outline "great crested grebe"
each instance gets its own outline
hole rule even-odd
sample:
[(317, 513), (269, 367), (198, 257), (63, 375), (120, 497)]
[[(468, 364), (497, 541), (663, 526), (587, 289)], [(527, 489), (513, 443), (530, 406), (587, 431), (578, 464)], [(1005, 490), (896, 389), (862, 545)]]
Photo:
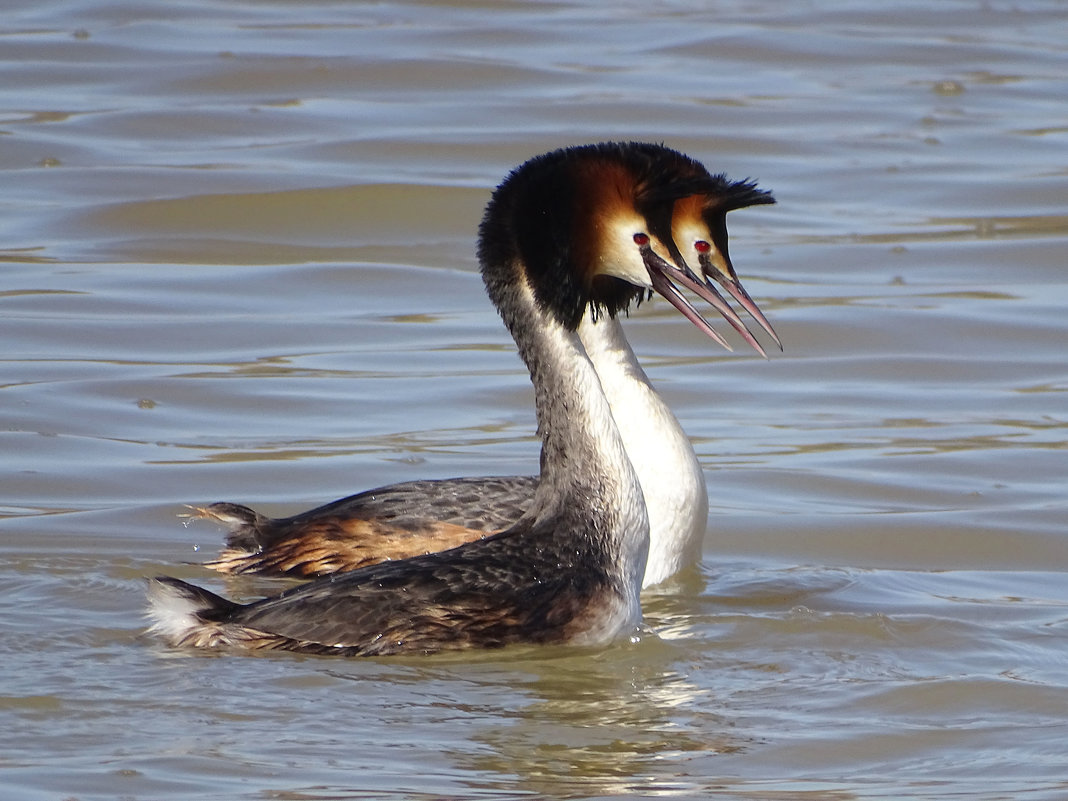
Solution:
[[(216, 520), (229, 528), (226, 549), (206, 566), (227, 574), (249, 573), (307, 578), (345, 572), (380, 562), (442, 550), (503, 530), (519, 519), (532, 502), (538, 482), (537, 476), (474, 477), (406, 482), (365, 491), (287, 518), (268, 518), (243, 505), (222, 502), (194, 508), (194, 516)], [(658, 584), (698, 558), (707, 523), (707, 493), (704, 477), (691, 443), (668, 406), (651, 385), (628, 342), (616, 316), (600, 314), (590, 305), (583, 314), (576, 332), (597, 373), (645, 496), (650, 524), (650, 546), (643, 587)], [(671, 221), (660, 219), (655, 229), (670, 230), (673, 241), (664, 242), (678, 263), (700, 265), (705, 285), (711, 278), (724, 287), (779, 345), (779, 340), (769, 322), (739, 283), (727, 251), (726, 213), (734, 209), (775, 202), (770, 194), (746, 182), (729, 182), (722, 176), (711, 176), (698, 164), (690, 163), (704, 185), (692, 187), (697, 193), (647, 209), (660, 217), (667, 211)], [(762, 356), (766, 353), (729, 306), (715, 294), (705, 296)], [(677, 291), (666, 284), (662, 292)], [(714, 331), (707, 331), (724, 344)]]
[[(485, 285), (530, 372), (542, 445), (541, 475), (528, 506), (516, 522), (504, 531), (446, 550), (378, 564), (319, 579), (258, 602), (241, 605), (174, 578), (153, 578), (149, 589), (152, 630), (174, 645), (286, 650), (338, 655), (382, 655), (525, 643), (603, 644), (633, 628), (640, 619), (639, 596), (648, 555), (649, 523), (644, 495), (597, 372), (578, 333), (588, 309), (610, 319), (652, 288), (708, 333), (711, 327), (673, 285), (679, 282), (710, 302), (719, 296), (683, 265), (676, 266), (667, 260), (681, 257), (672, 237), (674, 202), (693, 196), (721, 197), (723, 210), (771, 200), (748, 183), (730, 184), (681, 154), (660, 146), (632, 143), (592, 145), (555, 151), (519, 166), (494, 193), (479, 229), (479, 259)], [(618, 364), (637, 364), (628, 346), (622, 358), (609, 333), (602, 342)], [(731, 188), (747, 201), (732, 206)]]

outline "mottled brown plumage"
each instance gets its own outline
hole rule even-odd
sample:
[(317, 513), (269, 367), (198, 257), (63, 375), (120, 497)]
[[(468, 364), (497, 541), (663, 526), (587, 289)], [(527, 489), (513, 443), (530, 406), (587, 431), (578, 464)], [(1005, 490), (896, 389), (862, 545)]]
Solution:
[(456, 550), (414, 557), (402, 563), (390, 562), (307, 584), (265, 600), (242, 607), (175, 579), (155, 579), (154, 593), (174, 592), (204, 606), (198, 614), (199, 624), (171, 642), (176, 645), (270, 649), (349, 656), (382, 656), (403, 653), (429, 653), (443, 648), (498, 647), (516, 643), (543, 644), (575, 642), (604, 616), (613, 615), (625, 591), (615, 583), (603, 549), (590, 540), (569, 543), (556, 536), (561, 520), (549, 522), (531, 521), (508, 532)]
[(243, 505), (219, 502), (206, 507), (193, 507), (194, 516), (213, 520), (228, 527), (227, 546), (217, 558), (204, 565), (226, 574), (250, 573), (308, 578), (348, 571), (373, 564), (448, 549), (503, 530), (515, 523), (531, 504), (537, 484), (536, 477), (473, 477), (432, 481), (416, 481), (376, 488), (288, 518), (268, 518)]
[[(505, 530), (448, 550), (378, 564), (323, 578), (245, 606), (169, 577), (150, 582), (152, 629), (175, 645), (278, 649), (320, 654), (383, 655), (529, 643), (603, 644), (634, 627), (640, 618), (639, 597), (648, 549), (648, 517), (643, 493), (597, 375), (575, 330), (589, 309), (614, 316), (652, 287), (706, 331), (712, 329), (670, 282), (680, 279), (707, 301), (710, 295), (683, 263), (676, 267), (666, 260), (679, 252), (670, 241), (673, 203), (696, 192), (722, 190), (723, 178), (709, 175), (695, 162), (662, 146), (634, 143), (594, 145), (557, 151), (531, 160), (513, 172), (493, 195), (479, 230), (479, 258), (486, 287), (530, 372), (542, 442), (541, 473), (530, 504), (515, 523)], [(264, 548), (264, 519), (243, 507), (222, 505), (204, 513), (239, 524), (231, 543)], [(338, 518), (315, 535), (326, 544), (348, 525)]]

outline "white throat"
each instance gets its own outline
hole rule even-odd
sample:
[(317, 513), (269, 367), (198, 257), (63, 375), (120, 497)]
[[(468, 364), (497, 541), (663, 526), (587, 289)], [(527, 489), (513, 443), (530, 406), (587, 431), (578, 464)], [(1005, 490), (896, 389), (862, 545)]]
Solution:
[(650, 523), (649, 553), (642, 587), (660, 583), (699, 557), (707, 525), (708, 503), (704, 475), (690, 441), (670, 409), (651, 385), (628, 342), (618, 320), (603, 314), (595, 323), (588, 311), (580, 323), (578, 334), (597, 372), (603, 391), (609, 402), (620, 436), (643, 489)]

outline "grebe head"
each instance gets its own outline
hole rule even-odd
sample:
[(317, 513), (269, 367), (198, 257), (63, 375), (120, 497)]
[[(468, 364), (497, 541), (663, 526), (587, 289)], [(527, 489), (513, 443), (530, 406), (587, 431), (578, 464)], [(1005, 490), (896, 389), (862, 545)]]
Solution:
[(701, 281), (721, 302), (710, 301), (753, 347), (766, 356), (763, 349), (737, 316), (732, 317), (722, 307), (727, 305), (713, 288), (711, 281), (718, 282), (772, 338), (781, 349), (781, 342), (768, 320), (741, 284), (729, 257), (726, 214), (730, 211), (755, 205), (773, 204), (775, 201), (770, 192), (758, 189), (751, 181), (729, 182), (722, 176), (713, 176), (713, 180), (721, 185), (716, 191), (688, 196), (675, 201), (671, 221), (671, 238), (680, 250), (680, 256), (689, 264), (697, 265), (702, 275)]
[[(678, 281), (731, 319), (737, 316), (709, 284), (695, 276), (673, 238), (675, 208), (686, 198), (703, 197), (708, 208), (718, 201), (724, 208), (740, 199), (724, 189), (734, 187), (719, 176), (711, 176), (700, 163), (664, 146), (641, 143), (605, 143), (557, 150), (528, 161), (513, 171), (493, 194), (480, 227), (479, 257), (487, 290), (496, 305), (520, 284), (530, 289), (539, 307), (568, 330), (575, 330), (587, 309), (615, 316), (652, 289), (662, 295), (699, 328), (728, 348), (729, 347), (674, 284)], [(770, 196), (746, 184), (751, 189), (752, 203), (770, 202)]]

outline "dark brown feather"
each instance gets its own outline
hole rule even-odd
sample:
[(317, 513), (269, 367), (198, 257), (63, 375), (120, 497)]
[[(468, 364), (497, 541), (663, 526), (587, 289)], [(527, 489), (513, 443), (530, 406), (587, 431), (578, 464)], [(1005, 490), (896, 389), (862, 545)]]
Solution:
[(505, 529), (518, 520), (531, 503), (537, 484), (536, 477), (472, 477), (455, 479), (407, 482), (360, 493), (288, 518), (268, 518), (247, 507), (228, 502), (193, 508), (196, 515), (228, 526), (227, 547), (205, 566), (227, 574), (251, 573), (307, 578), (351, 570), (388, 560), (396, 560), (447, 549)]

